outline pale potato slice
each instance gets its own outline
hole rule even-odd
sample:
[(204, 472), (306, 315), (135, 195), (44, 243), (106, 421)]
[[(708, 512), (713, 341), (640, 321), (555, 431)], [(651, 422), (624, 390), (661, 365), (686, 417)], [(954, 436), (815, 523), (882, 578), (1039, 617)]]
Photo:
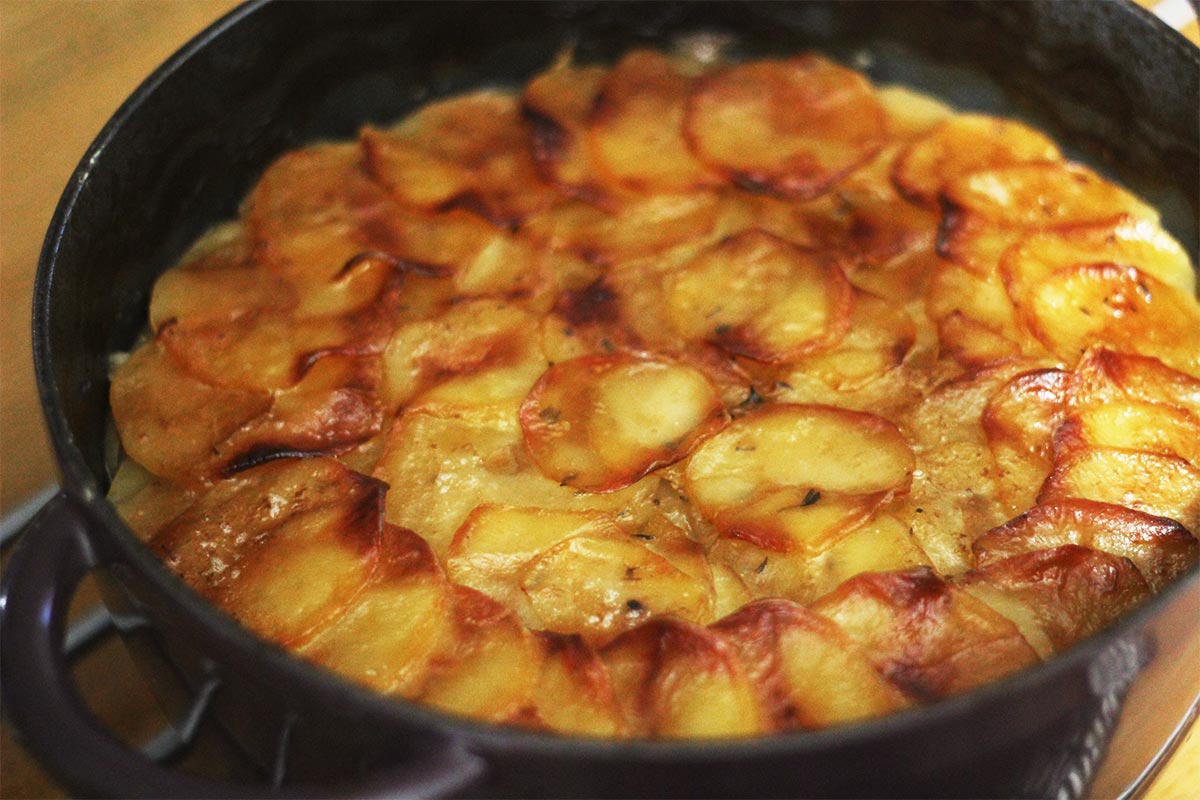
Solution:
[(592, 641), (602, 642), (646, 619), (667, 616), (703, 623), (711, 620), (711, 588), (679, 569), (638, 542), (623, 536), (599, 538), (578, 536), (560, 542), (533, 559), (521, 575), (520, 590), (527, 598), (535, 628), (564, 633), (577, 633)]
[(525, 441), (535, 462), (547, 477), (585, 491), (611, 491), (632, 484), (652, 470), (686, 457), (695, 445), (724, 426), (727, 416), (715, 387), (701, 371), (682, 364), (623, 355), (581, 357), (549, 367), (522, 403), (520, 415)]
[(527, 630), (512, 613), (485, 595), (465, 587), (454, 586), (451, 593), (453, 634), (447, 647), (436, 653), (425, 682), (415, 699), (452, 713), (492, 722), (507, 722), (533, 703), (544, 654), (536, 637)]
[(1054, 462), (1054, 436), (1063, 420), (1066, 385), (1070, 375), (1058, 369), (1042, 369), (1021, 373), (1006, 382), (989, 398), (981, 416), (981, 422), (996, 469), (995, 480), (1007, 513), (1014, 514), (1033, 506), (1039, 488), (1051, 472)]
[(688, 494), (708, 513), (745, 505), (774, 492), (812, 489), (848, 494), (868, 494), (907, 490), (914, 461), (911, 450), (895, 426), (877, 416), (822, 406), (776, 405), (735, 420), (729, 427), (700, 446), (686, 465)]
[(1070, 544), (1095, 549), (1132, 562), (1153, 590), (1157, 591), (1193, 566), (1200, 557), (1200, 547), (1193, 535), (1177, 522), (1120, 506), (1080, 499), (1065, 499), (1041, 505), (980, 537), (973, 547), (979, 566), (984, 567), (1019, 554), (1050, 549)]
[(899, 191), (912, 202), (931, 207), (935, 205), (944, 186), (959, 177), (979, 170), (1029, 162), (1061, 160), (1062, 156), (1056, 144), (1042, 133), (1019, 122), (977, 114), (959, 114), (942, 122), (919, 139), (906, 146), (894, 164), (892, 178)]
[(116, 508), (122, 519), (142, 542), (148, 542), (167, 524), (190, 506), (196, 497), (197, 491), (194, 487), (183, 486), (159, 479), (131, 458), (125, 457), (121, 462), (112, 478), (107, 497)]
[(516, 611), (528, 623), (537, 620), (530, 610), (528, 598), (521, 592), (521, 573), (535, 557), (562, 541), (578, 536), (601, 535), (617, 527), (608, 515), (592, 511), (553, 511), (540, 508), (522, 508), (485, 504), (473, 509), (456, 533), (447, 551), (446, 570), (452, 581), (480, 591)]
[(665, 277), (663, 285), (671, 324), (686, 338), (711, 341), (729, 352), (772, 363), (783, 362), (836, 345), (848, 329), (852, 290), (840, 268), (826, 258), (799, 249), (771, 235), (756, 231), (749, 231), (719, 243)]
[(876, 96), (886, 112), (888, 134), (895, 139), (906, 139), (923, 134), (955, 113), (953, 108), (937, 99), (915, 91), (908, 87), (896, 84), (877, 87)]
[(417, 534), (392, 526), (384, 526), (377, 569), (360, 594), (342, 616), (296, 650), (306, 658), (381, 693), (413, 696), (420, 691), (437, 654), (451, 647), (454, 630), (451, 615), (451, 590), (427, 545)]
[(933, 565), (914, 535), (913, 528), (890, 513), (880, 513), (867, 523), (850, 531), (839, 541), (811, 561), (812, 591), (817, 596), (826, 594), (851, 577), (864, 573), (894, 571)]
[(1023, 349), (1019, 336), (1013, 339), (1013, 332), (998, 330), (956, 309), (937, 322), (937, 334), (942, 351), (960, 365), (969, 370), (980, 368), (994, 362), (1011, 359), (1022, 355)]
[(360, 133), (359, 138), (362, 148), (364, 166), (367, 172), (396, 198), (406, 203), (432, 210), (456, 197), (471, 191), (475, 188), (474, 174), (469, 166), (436, 155), (411, 138), (404, 138), (367, 126)]
[(606, 669), (596, 652), (577, 637), (543, 633), (540, 637), (545, 653), (535, 695), (537, 714), (551, 730), (577, 735), (610, 738), (619, 738), (627, 734), (627, 727), (620, 710)]
[[(453, 376), (483, 372), (496, 367), (511, 366), (523, 363), (539, 346), (535, 336), (537, 318), (521, 307), (504, 300), (483, 298), (456, 304), (439, 314), (398, 326), (388, 342), (383, 354), (383, 384), (380, 391), (388, 409), (396, 409), (407, 403), (436, 381), (444, 381)], [(541, 358), (542, 369), (548, 364)]]
[(351, 471), (331, 459), (281, 459), (240, 473), (236, 478), (218, 483), (155, 536), (149, 545), (193, 588), (261, 636), (287, 646), (297, 646), (343, 613), (375, 571), (382, 527), (384, 484)]
[(1084, 447), (1067, 453), (1057, 464), (1039, 493), (1038, 502), (1043, 504), (1070, 498), (1087, 499), (1120, 505), (1177, 521), (1190, 531), (1200, 528), (1200, 470), (1178, 456), (1096, 447)]
[(555, 510), (599, 510), (616, 514), (646, 507), (658, 481), (645, 481), (608, 494), (586, 494), (546, 477), (529, 461), (514, 403), (492, 406), (424, 408), (405, 412), (394, 422), (387, 445), (374, 474), (389, 484), (387, 512), (389, 522), (420, 531), (439, 557), (444, 557), (455, 534), (470, 513), (481, 504), (539, 507)]
[(700, 80), (689, 101), (685, 124), (688, 138), (702, 159), (720, 169), (741, 186), (789, 197), (812, 198), (824, 192), (848, 172), (868, 160), (884, 142), (886, 135), (884, 110), (865, 77), (818, 56), (808, 55), (786, 60), (757, 61), (720, 70)]
[(714, 624), (711, 629), (733, 645), (758, 695), (760, 705), (770, 717), (772, 730), (783, 731), (799, 728), (818, 728), (883, 715), (910, 705), (910, 701), (878, 673), (856, 645), (830, 622), (795, 603), (781, 600), (763, 600), (751, 604)]
[(240, 428), (270, 409), (271, 395), (263, 389), (215, 385), (192, 373), (158, 341), (150, 341), (135, 351), (117, 368), (112, 377), (109, 394), (114, 421), (126, 454), (155, 475), (189, 483), (213, 469), (215, 448)]
[(1133, 195), (1089, 169), (1079, 164), (1049, 161), (1006, 165), (971, 171), (950, 180), (944, 187), (944, 201), (969, 217), (978, 216), (997, 226), (1033, 230), (1083, 224), (1114, 223), (1125, 215), (1158, 223), (1158, 213)]
[(1005, 253), (1000, 262), (1000, 271), (1009, 295), (1017, 306), (1027, 303), (1042, 282), (1061, 269), (1079, 264), (1112, 263), (1136, 267), (1144, 273), (1189, 295), (1195, 292), (1195, 273), (1183, 248), (1168, 234), (1152, 222), (1134, 217), (1124, 217), (1115, 225), (1083, 226), (1031, 234)]
[(726, 536), (747, 541), (764, 550), (782, 552), (794, 551), (812, 557), (824, 551), (871, 518), (886, 497), (886, 493), (840, 495), (816, 490), (784, 487), (765, 493), (761, 499), (750, 501), (744, 505), (718, 509), (712, 516), (713, 523)]
[(830, 620), (861, 647), (876, 668), (910, 698), (921, 702), (965, 691), (1038, 661), (1038, 656), (1011, 622), (965, 591), (943, 581), (928, 567), (899, 572), (859, 574), (813, 605), (812, 610)]
[(986, 568), (967, 574), (958, 585), (1012, 621), (1043, 659), (1106, 627), (1150, 595), (1150, 589), (1142, 575), (1130, 561), (1083, 547), (1069, 544), (1050, 549), (1021, 554), (990, 563)]
[(560, 63), (530, 80), (525, 86), (522, 97), (523, 111), (531, 123), (531, 150), (535, 163), (545, 177), (573, 193), (586, 194), (599, 191), (587, 139), (587, 124), (607, 73), (606, 68), (576, 66), (566, 63)]
[(683, 133), (684, 115), (693, 80), (677, 72), (663, 55), (649, 50), (636, 50), (624, 56), (604, 78), (589, 117), (589, 147), (597, 163), (598, 175), (603, 185), (643, 192), (682, 192), (716, 184), (717, 178), (691, 152)]
[[(860, 290), (855, 290), (849, 321), (849, 329), (840, 342), (829, 350), (799, 358), (791, 370), (815, 377), (838, 392), (862, 389), (866, 384), (899, 367), (912, 348), (916, 338), (916, 326), (906, 311), (892, 302)], [(792, 375), (784, 379), (791, 381)]]
[(619, 703), (632, 732), (643, 736), (700, 738), (740, 736), (763, 732), (769, 729), (769, 719), (760, 705), (747, 675), (733, 647), (712, 631), (680, 620), (657, 618), (620, 636), (600, 652), (608, 671)]
[(990, 350), (1002, 354), (1035, 356), (1046, 352), (1042, 343), (1024, 331), (1018, 322), (1016, 311), (998, 275), (994, 272), (979, 274), (949, 262), (941, 262), (935, 266), (924, 304), (930, 319), (938, 325), (938, 332), (947, 336), (946, 348), (948, 352), (964, 357), (965, 366), (988, 363), (983, 359)]
[(1104, 345), (1156, 357), (1167, 365), (1200, 378), (1200, 302), (1133, 267), (1124, 267), (1113, 264), (1090, 264), (1064, 268), (1047, 277), (1031, 294), (1028, 305), (1022, 309), (1022, 317), (1030, 329), (1052, 352), (1071, 364), (1091, 346)]
[(156, 332), (166, 326), (179, 324), (185, 326), (227, 323), (259, 310), (283, 310), (295, 307), (298, 302), (295, 289), (282, 279), (262, 269), (238, 265), (230, 267), (204, 268), (175, 267), (158, 276), (152, 291), (149, 314), (150, 328)]

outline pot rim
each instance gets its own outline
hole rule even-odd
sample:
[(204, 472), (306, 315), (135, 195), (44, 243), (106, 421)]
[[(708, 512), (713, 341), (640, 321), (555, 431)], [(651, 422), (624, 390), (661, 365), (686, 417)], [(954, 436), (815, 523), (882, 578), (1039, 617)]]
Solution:
[[(215, 639), (307, 691), (337, 700), (373, 717), (416, 725), (490, 749), (549, 756), (567, 751), (595, 760), (627, 762), (631, 759), (666, 762), (779, 755), (788, 752), (818, 752), (894, 737), (970, 714), (1060, 680), (1092, 663), (1106, 648), (1186, 594), (1200, 589), (1200, 565), (1108, 627), (1050, 658), (964, 693), (871, 719), (815, 730), (802, 730), (751, 737), (704, 740), (594, 739), (511, 727), (454, 716), (413, 701), (382, 695), (312, 664), (259, 637), (196, 593), (139, 541), (113, 508), (75, 441), (64, 412), (61, 393), (55, 382), (50, 339), (53, 288), (58, 278), (59, 244), (71, 224), (81, 192), (105, 150), (158, 87), (200, 51), (213, 46), (225, 33), (272, 4), (272, 0), (249, 0), (206, 27), (153, 71), (121, 105), (99, 132), (72, 174), (56, 208), (43, 243), (34, 287), (32, 328), (35, 375), (42, 410), (63, 481), (62, 489), (85, 514), (89, 537), (105, 536), (175, 610)], [(1200, 67), (1200, 49), (1190, 47), (1180, 34), (1151, 12), (1129, 1), (1112, 5), (1130, 16), (1132, 23), (1153, 26), (1158, 36), (1169, 33), (1168, 43)]]

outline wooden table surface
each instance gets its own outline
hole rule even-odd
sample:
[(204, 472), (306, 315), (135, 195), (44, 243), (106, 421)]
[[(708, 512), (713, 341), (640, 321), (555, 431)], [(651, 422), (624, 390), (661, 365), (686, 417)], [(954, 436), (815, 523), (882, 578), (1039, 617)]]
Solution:
[[(0, 0), (0, 342), (0, 515), (8, 512), (55, 479), (33, 385), (29, 335), (30, 302), (34, 273), (41, 242), (59, 194), (84, 150), (116, 107), (154, 67), (198, 31), (236, 4), (230, 0), (109, 0), (103, 3), (74, 0)], [(79, 677), (86, 696), (92, 697), (98, 713), (134, 742), (162, 723), (151, 699), (112, 682), (109, 677), (133, 669), (120, 644), (115, 642), (92, 657)], [(63, 797), (62, 789), (46, 776), (5, 730), (0, 741), (0, 797)], [(1200, 796), (1200, 735), (1192, 732), (1145, 795), (1148, 800), (1172, 800)], [(1159, 5), (1165, 15), (1184, 13), (1176, 0), (1138, 0), (1145, 6)], [(1193, 20), (1183, 31), (1200, 44), (1200, 31)]]

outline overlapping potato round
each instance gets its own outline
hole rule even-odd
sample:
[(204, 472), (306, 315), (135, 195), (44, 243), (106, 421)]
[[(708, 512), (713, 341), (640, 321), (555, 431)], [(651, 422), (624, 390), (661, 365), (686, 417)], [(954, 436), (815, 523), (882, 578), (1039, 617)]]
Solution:
[(518, 91), (489, 89), (436, 100), (391, 127), (366, 126), (354, 142), (309, 144), (268, 166), (236, 219), (207, 234), (153, 288), (145, 340), (113, 363), (110, 406), (125, 451), (109, 494), (134, 531), (190, 585), (256, 633), (371, 689), (494, 723), (596, 737), (731, 737), (850, 723), (964, 691), (1070, 647), (1196, 566), (1200, 553), (1200, 312), (1190, 260), (1145, 203), (1088, 168), (1066, 161), (1056, 143), (1022, 123), (954, 110), (900, 87), (874, 88), (863, 76), (816, 55), (739, 63), (639, 49), (610, 66), (574, 63), (568, 53)]

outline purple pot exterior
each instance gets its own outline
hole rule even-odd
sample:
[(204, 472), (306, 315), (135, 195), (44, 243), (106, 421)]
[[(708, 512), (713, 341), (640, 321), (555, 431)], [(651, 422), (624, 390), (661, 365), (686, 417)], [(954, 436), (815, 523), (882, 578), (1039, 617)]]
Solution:
[[(1176, 34), (1130, 4), (984, 3), (638, 4), (251, 4), (218, 22), (159, 69), (115, 115), (72, 177), (46, 239), (35, 296), (34, 345), (40, 392), (63, 476), (64, 492), (33, 523), (4, 580), (2, 680), (5, 710), (39, 756), (78, 793), (125, 796), (354, 795), (645, 796), (1111, 796), (1138, 789), (1200, 697), (1200, 573), (1194, 571), (1112, 628), (1052, 660), (967, 695), (864, 724), (820, 731), (711, 743), (593, 741), (471, 723), (351, 686), (260, 641), (192, 593), (132, 536), (104, 499), (108, 353), (127, 347), (142, 326), (152, 280), (212, 223), (234, 215), (239, 201), (271, 158), (310, 139), (352, 135), (365, 122), (388, 123), (424, 100), (478, 85), (517, 84), (543, 67), (570, 40), (584, 58), (611, 58), (634, 45), (664, 46), (680, 33), (715, 30), (735, 34), (737, 54), (760, 55), (819, 49), (846, 60), (868, 53), (875, 81), (901, 80), (968, 108), (1020, 116), (1079, 146), (1070, 152), (1122, 180), (1164, 209), (1164, 222), (1196, 258), (1200, 156), (1200, 55)], [(70, 592), (88, 568), (100, 574), (107, 603), (126, 624), (123, 634), (168, 704), (178, 706), (203, 686), (215, 687), (211, 714), (270, 775), (287, 773), (288, 786), (230, 786), (179, 777), (121, 751), (79, 705), (57, 651)]]

